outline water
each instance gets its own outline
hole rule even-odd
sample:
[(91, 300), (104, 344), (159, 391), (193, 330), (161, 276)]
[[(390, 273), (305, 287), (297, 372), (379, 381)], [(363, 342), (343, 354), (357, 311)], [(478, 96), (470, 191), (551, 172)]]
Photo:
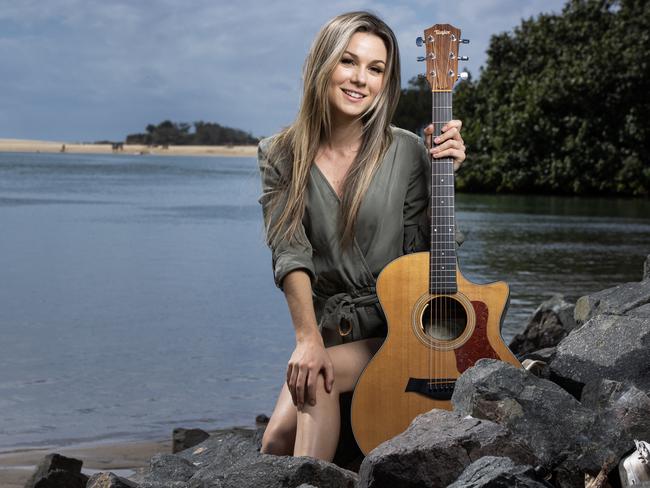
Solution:
[[(0, 451), (21, 447), (51, 447), (83, 442), (169, 437), (174, 426), (209, 429), (252, 424), (256, 413), (271, 413), (295, 339), (283, 295), (273, 285), (269, 251), (264, 247), (258, 203), (259, 180), (255, 158), (222, 158), (0, 153)], [(650, 251), (650, 204), (646, 201), (463, 195), (457, 196), (458, 220), (467, 237), (459, 252), (463, 273), (477, 283), (504, 279), (511, 285), (511, 305), (502, 331), (507, 341), (520, 330), (537, 305), (556, 291), (572, 298), (622, 282), (640, 280), (643, 260)]]

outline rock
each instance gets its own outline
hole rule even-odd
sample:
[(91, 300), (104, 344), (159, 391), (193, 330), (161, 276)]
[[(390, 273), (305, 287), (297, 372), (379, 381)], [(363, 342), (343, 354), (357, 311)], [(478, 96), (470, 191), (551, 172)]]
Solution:
[(281, 488), (298, 486), (304, 483), (313, 484), (320, 488), (354, 488), (357, 480), (357, 474), (343, 469), (331, 463), (308, 457), (277, 456), (262, 454), (255, 458), (248, 458), (224, 470), (208, 469), (201, 470), (189, 481), (188, 488), (257, 488), (261, 486), (268, 488)]
[(633, 282), (623, 284), (588, 295), (579, 298), (575, 307), (574, 318), (578, 324), (583, 324), (593, 317), (600, 314), (617, 315), (628, 315), (636, 309), (646, 304), (650, 303), (650, 280), (646, 280), (641, 282)]
[(521, 357), (521, 361), (527, 359), (545, 361), (543, 362), (549, 363), (555, 355), (556, 349), (555, 347), (548, 347), (550, 348), (545, 348), (526, 353)]
[(65, 486), (71, 488), (84, 488), (88, 480), (87, 476), (81, 473), (82, 461), (77, 459), (66, 457), (56, 453), (52, 453), (47, 455), (41, 460), (36, 469), (30, 478), (25, 484), (25, 488), (57, 488), (61, 486)]
[(209, 433), (201, 429), (196, 429), (174, 428), (172, 436), (172, 453), (176, 453), (195, 446), (199, 444), (209, 437)]
[(527, 353), (537, 350), (556, 346), (568, 333), (576, 327), (576, 323), (574, 319), (574, 305), (564, 300), (563, 296), (555, 295), (550, 299), (543, 302), (533, 314), (524, 332), (515, 336), (508, 347), (519, 357)]
[(407, 430), (392, 439), (381, 444), (367, 455), (362, 464), (359, 474), (359, 488), (427, 487), (444, 487), (455, 481), (465, 468), (474, 461), (486, 455), (503, 456), (511, 458), (519, 463), (529, 464), (535, 462), (535, 458), (531, 452), (524, 444), (514, 440), (507, 429), (493, 422), (472, 418), (463, 418), (457, 413), (444, 410), (434, 409), (415, 418)]
[(508, 488), (512, 487), (523, 488), (552, 488), (552, 485), (539, 478), (534, 469), (528, 465), (516, 465), (510, 458), (500, 457), (486, 456), (479, 459), (468, 466), (454, 483), (448, 486), (448, 488)]
[[(111, 472), (100, 472), (91, 476), (85, 488), (139, 488), (139, 484), (118, 476)], [(66, 485), (59, 485), (67, 487)]]
[(646, 280), (650, 279), (650, 254), (649, 254), (646, 259), (644, 263), (642, 280)]
[(591, 441), (589, 445), (583, 447), (579, 463), (580, 467), (584, 470), (592, 470), (596, 466), (602, 466), (606, 464), (613, 467), (634, 445), (634, 439), (650, 439), (650, 397), (644, 392), (631, 385), (609, 380), (603, 380), (599, 382), (592, 382), (583, 390), (582, 401), (583, 406), (591, 409), (596, 413), (595, 421), (591, 429)]
[(156, 482), (167, 482), (174, 481), (187, 482), (199, 468), (188, 460), (177, 455), (160, 453), (153, 456), (150, 460), (149, 470), (144, 476), (143, 481)]
[(557, 458), (564, 452), (577, 449), (588, 439), (586, 435), (593, 421), (593, 414), (562, 388), (550, 381), (535, 376), (524, 370), (494, 359), (481, 359), (475, 365), (464, 372), (457, 381), (452, 401), (455, 410), (460, 414), (493, 421), (509, 429), (517, 439), (529, 446), (536, 456), (545, 466), (554, 467), (557, 463)]
[(138, 484), (136, 488), (187, 488), (189, 485), (185, 482), (176, 481), (164, 482), (157, 482), (145, 481)]
[(260, 415), (257, 415), (255, 420), (256, 424), (269, 424), (267, 423), (271, 420), (270, 419), (267, 415), (263, 414), (258, 414)]
[(251, 429), (235, 428), (224, 430), (214, 433), (206, 440), (190, 449), (184, 450), (176, 455), (188, 461), (200, 469), (210, 464), (215, 469), (225, 469), (246, 458), (253, 458), (259, 456), (259, 452), (263, 430), (259, 429), (255, 430)]
[(592, 318), (581, 327), (575, 330), (558, 345), (555, 356), (549, 365), (552, 380), (559, 384), (579, 398), (584, 385), (593, 381), (598, 381), (602, 378), (623, 382), (629, 382), (645, 392), (650, 392), (650, 318), (645, 318), (611, 315), (599, 315)]

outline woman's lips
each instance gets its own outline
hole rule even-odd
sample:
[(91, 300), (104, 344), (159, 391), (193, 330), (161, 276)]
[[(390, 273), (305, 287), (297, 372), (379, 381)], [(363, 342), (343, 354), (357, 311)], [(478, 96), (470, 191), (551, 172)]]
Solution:
[[(342, 91), (347, 99), (350, 101), (355, 102), (359, 102), (365, 99), (365, 95), (360, 97), (354, 97), (348, 94), (346, 90), (344, 89), (342, 89)], [(350, 90), (348, 91), (352, 92), (354, 91)]]

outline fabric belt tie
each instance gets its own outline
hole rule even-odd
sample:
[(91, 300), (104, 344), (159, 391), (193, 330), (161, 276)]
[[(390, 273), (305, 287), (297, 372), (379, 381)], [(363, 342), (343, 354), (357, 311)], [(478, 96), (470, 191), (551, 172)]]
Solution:
[(370, 306), (379, 302), (377, 295), (374, 293), (354, 297), (347, 293), (338, 293), (328, 298), (325, 303), (321, 323), (321, 327), (333, 330), (339, 333), (345, 343), (361, 338), (361, 331), (356, 308)]

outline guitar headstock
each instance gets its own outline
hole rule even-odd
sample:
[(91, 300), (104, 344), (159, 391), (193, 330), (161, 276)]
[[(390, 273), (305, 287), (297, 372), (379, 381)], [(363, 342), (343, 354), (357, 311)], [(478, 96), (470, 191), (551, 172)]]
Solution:
[(424, 30), (424, 37), (418, 37), (417, 42), (418, 46), (425, 45), (426, 55), (417, 59), (426, 62), (426, 76), (432, 91), (451, 91), (456, 81), (459, 77), (458, 68), (458, 61), (467, 60), (467, 57), (459, 57), (459, 44), (467, 44), (469, 40), (461, 39), (461, 31), (449, 24), (436, 24)]

